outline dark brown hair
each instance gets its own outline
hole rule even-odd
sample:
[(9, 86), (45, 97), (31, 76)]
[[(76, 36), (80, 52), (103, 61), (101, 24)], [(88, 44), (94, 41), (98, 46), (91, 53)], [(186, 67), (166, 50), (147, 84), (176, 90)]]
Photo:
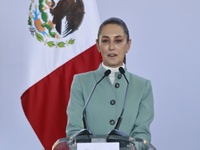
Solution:
[(99, 36), (103, 27), (106, 25), (111, 24), (116, 24), (122, 27), (124, 31), (124, 32), (127, 36), (127, 42), (128, 42), (130, 37), (129, 36), (129, 31), (127, 27), (127, 26), (124, 21), (120, 19), (115, 17), (110, 17), (112, 18), (109, 18), (106, 20), (100, 25), (98, 33), (97, 38), (99, 38)]

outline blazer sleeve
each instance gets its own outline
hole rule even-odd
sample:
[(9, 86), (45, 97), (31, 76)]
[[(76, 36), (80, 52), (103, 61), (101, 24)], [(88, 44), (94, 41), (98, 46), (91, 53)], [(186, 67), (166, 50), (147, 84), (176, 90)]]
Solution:
[(149, 80), (146, 80), (145, 86), (143, 94), (141, 101), (139, 105), (139, 109), (134, 126), (132, 131), (131, 134), (132, 137), (137, 138), (143, 139), (149, 141), (147, 142), (151, 142), (150, 125), (153, 120), (154, 116), (154, 104), (152, 88), (151, 83)]
[(72, 83), (71, 87), (69, 103), (67, 109), (68, 123), (66, 129), (67, 138), (69, 139), (69, 138), (82, 129), (83, 129), (82, 120), (82, 112), (84, 105), (84, 98), (83, 96), (81, 84), (80, 85), (79, 79), (77, 75), (75, 75), (73, 80)]

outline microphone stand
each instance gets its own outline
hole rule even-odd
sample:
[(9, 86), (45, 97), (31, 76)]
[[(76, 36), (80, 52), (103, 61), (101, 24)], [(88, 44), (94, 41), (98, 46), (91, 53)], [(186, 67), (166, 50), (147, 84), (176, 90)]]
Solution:
[(122, 116), (124, 112), (126, 101), (127, 94), (129, 82), (126, 77), (125, 74), (125, 70), (121, 67), (120, 66), (119, 70), (121, 74), (123, 74), (124, 77), (127, 83), (126, 91), (125, 94), (123, 106), (122, 111), (119, 118), (118, 119), (118, 120), (114, 129), (109, 132), (106, 140), (108, 141), (106, 142), (110, 142), (119, 141), (119, 139), (115, 139), (109, 137), (113, 136), (115, 137), (115, 138), (119, 136), (120, 137), (122, 137), (126, 139), (130, 137), (129, 136), (121, 131), (120, 132), (119, 127), (122, 121)]
[(93, 133), (88, 129), (86, 121), (86, 109), (89, 102), (94, 92), (94, 89), (95, 91), (97, 85), (107, 76), (111, 73), (111, 70), (106, 70), (104, 73), (104, 75), (94, 86), (89, 96), (83, 109), (83, 113), (82, 117), (83, 115), (82, 119), (84, 128), (75, 134), (72, 138), (73, 142), (75, 139), (77, 143), (80, 142), (91, 142), (90, 134), (91, 135), (93, 135)]

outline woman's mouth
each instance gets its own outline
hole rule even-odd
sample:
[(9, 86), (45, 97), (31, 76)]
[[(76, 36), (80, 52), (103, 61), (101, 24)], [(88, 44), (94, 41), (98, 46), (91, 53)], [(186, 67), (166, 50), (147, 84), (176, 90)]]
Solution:
[(118, 55), (116, 54), (112, 53), (107, 55), (110, 57), (114, 57)]

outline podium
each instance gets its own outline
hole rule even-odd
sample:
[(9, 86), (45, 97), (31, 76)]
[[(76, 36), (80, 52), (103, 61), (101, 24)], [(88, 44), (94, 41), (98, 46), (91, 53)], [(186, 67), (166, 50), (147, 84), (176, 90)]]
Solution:
[(151, 144), (145, 140), (137, 138), (128, 137), (124, 137), (115, 135), (108, 136), (102, 135), (89, 135), (85, 136), (79, 136), (78, 138), (70, 139), (68, 142), (67, 138), (62, 138), (57, 140), (52, 147), (52, 150), (77, 150), (77, 144), (80, 143), (104, 143), (115, 142), (119, 143), (119, 149), (122, 150), (156, 150), (156, 148)]

